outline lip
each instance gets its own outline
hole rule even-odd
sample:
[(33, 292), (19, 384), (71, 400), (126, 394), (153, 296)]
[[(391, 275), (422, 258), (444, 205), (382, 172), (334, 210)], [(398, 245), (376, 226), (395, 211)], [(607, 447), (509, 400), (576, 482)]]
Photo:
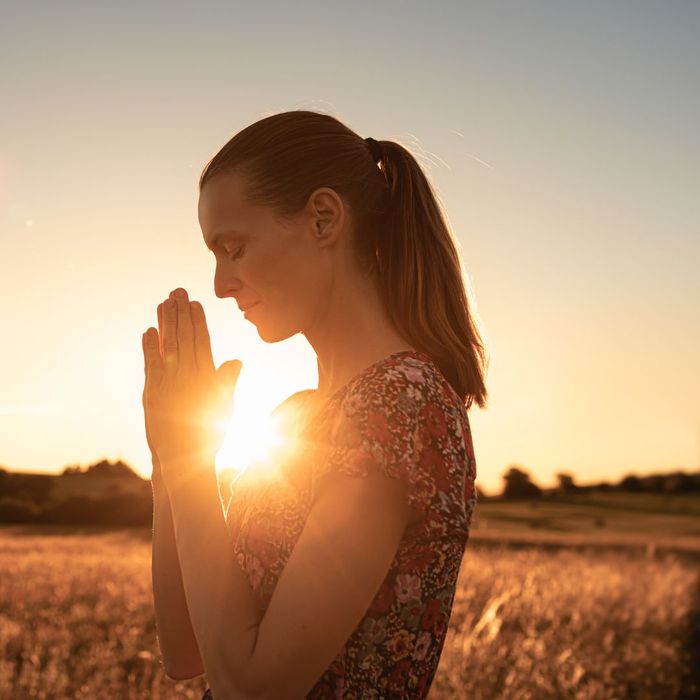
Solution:
[(245, 304), (243, 305), (239, 304), (239, 310), (244, 312), (256, 305), (259, 302), (251, 302), (253, 303)]
[(253, 308), (258, 306), (258, 303), (256, 303), (247, 307), (247, 308), (244, 312), (244, 318), (246, 318), (246, 319), (250, 318), (250, 312)]

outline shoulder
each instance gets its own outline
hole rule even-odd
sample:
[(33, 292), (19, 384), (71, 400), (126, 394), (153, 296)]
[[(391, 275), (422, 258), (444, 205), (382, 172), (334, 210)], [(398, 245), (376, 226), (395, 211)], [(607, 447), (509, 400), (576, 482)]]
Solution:
[(270, 428), (277, 437), (291, 438), (300, 428), (302, 421), (303, 408), (306, 401), (315, 391), (310, 389), (306, 389), (295, 392), (286, 398), (273, 408), (269, 415)]
[(446, 380), (433, 360), (428, 354), (421, 351), (413, 351), (409, 353), (397, 353), (374, 365), (351, 386), (345, 397), (344, 406), (346, 411), (356, 410), (360, 407), (380, 409), (386, 412), (413, 415), (425, 409), (427, 405), (449, 408), (459, 404), (459, 398)]
[(272, 415), (275, 415), (291, 407), (296, 405), (304, 400), (315, 391), (312, 389), (303, 389), (292, 394), (279, 403), (272, 411)]
[(433, 443), (436, 450), (442, 451), (445, 446), (461, 439), (461, 428), (464, 424), (464, 408), (457, 395), (429, 356), (418, 351), (393, 355), (369, 368), (352, 383), (330, 416), (330, 443), (342, 450), (352, 450), (358, 459), (360, 450), (370, 460), (397, 460), (403, 463), (417, 461), (419, 452)]
[(307, 398), (315, 392), (311, 389), (296, 391), (277, 405), (270, 413), (270, 418), (274, 421), (277, 430), (289, 428), (294, 424), (298, 417), (299, 410), (304, 404)]

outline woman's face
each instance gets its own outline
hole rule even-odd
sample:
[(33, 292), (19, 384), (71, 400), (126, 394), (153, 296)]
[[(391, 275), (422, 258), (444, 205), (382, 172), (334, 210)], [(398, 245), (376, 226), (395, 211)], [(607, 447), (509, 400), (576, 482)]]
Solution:
[(246, 318), (255, 324), (261, 338), (267, 342), (276, 342), (308, 329), (321, 310), (324, 294), (330, 281), (328, 255), (323, 256), (315, 232), (315, 220), (307, 208), (292, 223), (280, 222), (270, 208), (254, 205), (244, 198), (242, 176), (234, 172), (217, 174), (204, 187), (199, 196), (198, 215), (205, 243), (215, 255), (216, 263), (214, 282), (216, 296), (221, 298), (233, 297), (245, 313)]

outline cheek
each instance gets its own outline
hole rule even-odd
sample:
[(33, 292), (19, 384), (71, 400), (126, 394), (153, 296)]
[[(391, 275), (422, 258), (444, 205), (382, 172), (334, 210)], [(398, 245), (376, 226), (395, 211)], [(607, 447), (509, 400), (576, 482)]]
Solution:
[(289, 245), (270, 252), (261, 259), (260, 274), (264, 276), (266, 289), (280, 295), (282, 303), (286, 299), (290, 301), (302, 302), (312, 296), (318, 288), (316, 277), (317, 267), (310, 258), (299, 246)]
[(299, 310), (308, 308), (316, 303), (318, 296), (318, 287), (314, 278), (312, 275), (303, 270), (291, 270), (287, 269), (286, 273), (278, 286), (281, 302), (284, 306), (291, 307), (290, 311), (298, 312)]

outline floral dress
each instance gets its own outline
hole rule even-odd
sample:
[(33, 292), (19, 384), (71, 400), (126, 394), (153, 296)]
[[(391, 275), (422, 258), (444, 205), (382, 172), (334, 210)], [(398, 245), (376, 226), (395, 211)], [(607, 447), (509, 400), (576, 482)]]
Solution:
[(398, 351), (366, 368), (329, 398), (311, 418), (303, 411), (315, 391), (300, 391), (288, 398), (273, 413), (285, 438), (283, 452), (266, 462), (251, 466), (233, 482), (226, 518), (236, 557), (265, 611), (281, 573), (302, 530), (321, 478), (331, 472), (364, 477), (375, 470), (408, 483), (408, 501), (416, 518), (409, 523), (381, 587), (364, 616), (339, 653), (305, 697), (309, 700), (379, 700), (393, 698), (425, 698), (435, 675), (447, 630), (459, 572), (476, 503), (476, 464), (466, 406), (427, 354), (417, 350)]

